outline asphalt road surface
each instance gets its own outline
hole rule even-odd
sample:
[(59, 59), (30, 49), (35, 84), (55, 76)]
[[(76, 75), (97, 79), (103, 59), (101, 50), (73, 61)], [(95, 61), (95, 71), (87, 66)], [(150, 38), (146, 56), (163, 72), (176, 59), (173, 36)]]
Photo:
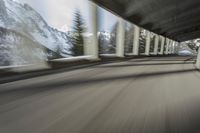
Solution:
[(60, 73), (32, 78), (13, 82), (0, 85), (0, 133), (200, 133), (200, 72), (195, 69), (193, 60), (188, 57), (147, 57), (149, 58), (134, 59), (122, 62), (106, 64)]

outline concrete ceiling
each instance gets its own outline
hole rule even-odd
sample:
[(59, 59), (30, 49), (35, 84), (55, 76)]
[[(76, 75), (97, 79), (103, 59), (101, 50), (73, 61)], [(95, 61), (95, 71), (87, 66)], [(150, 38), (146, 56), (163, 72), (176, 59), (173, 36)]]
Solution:
[(151, 31), (169, 38), (180, 42), (198, 38), (199, 36), (200, 38), (200, 0), (92, 0), (96, 3), (102, 7), (108, 10), (109, 10), (115, 14), (120, 16), (126, 20), (127, 20), (141, 27)]

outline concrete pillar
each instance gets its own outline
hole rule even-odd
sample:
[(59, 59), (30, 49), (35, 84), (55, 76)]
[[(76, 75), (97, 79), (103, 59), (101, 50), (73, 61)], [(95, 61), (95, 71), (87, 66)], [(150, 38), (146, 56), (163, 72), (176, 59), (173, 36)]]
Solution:
[(159, 37), (156, 33), (155, 37), (154, 48), (154, 54), (157, 55), (158, 53), (158, 49), (159, 41)]
[(176, 42), (175, 45), (175, 54), (178, 54), (178, 50), (179, 42)]
[(168, 52), (168, 54), (171, 54), (171, 45), (172, 41), (173, 40), (169, 39)]
[(176, 54), (176, 52), (177, 42), (175, 40), (174, 45), (174, 54)]
[(175, 46), (176, 42), (174, 41), (173, 40), (172, 49), (172, 54), (175, 54)]
[(161, 46), (160, 53), (158, 54), (163, 55), (164, 51), (165, 38), (162, 36), (160, 36), (161, 40)]
[[(96, 4), (92, 2), (90, 2), (90, 8), (91, 16), (91, 20), (92, 34), (93, 34), (91, 38), (90, 44), (86, 44), (85, 42), (84, 46), (85, 44), (84, 52), (85, 55), (90, 55), (93, 57), (91, 58), (97, 59), (99, 58), (98, 47), (98, 38), (97, 34), (98, 30), (98, 8)], [(87, 49), (87, 53), (85, 50), (85, 49)]]
[(139, 55), (139, 42), (140, 32), (140, 28), (138, 26), (134, 25), (134, 34), (133, 47), (133, 55)]
[(151, 34), (148, 30), (147, 32), (146, 40), (145, 51), (145, 55), (147, 55), (147, 57), (150, 53), (150, 40), (151, 42), (150, 34)]
[(178, 54), (181, 47), (181, 43), (179, 42), (178, 41), (176, 48), (176, 53)]
[(196, 65), (197, 69), (200, 69), (200, 48), (199, 46), (198, 50), (196, 62)]
[(171, 54), (175, 53), (174, 52), (174, 40), (172, 40), (171, 47)]
[(169, 54), (173, 54), (173, 40), (170, 40), (169, 53)]
[(167, 37), (166, 39), (166, 45), (165, 54), (168, 55), (169, 53), (169, 45), (170, 41)]
[(116, 45), (116, 53), (117, 57), (124, 57), (124, 47), (125, 33), (125, 21), (121, 18), (119, 18), (118, 23), (119, 21), (117, 30)]

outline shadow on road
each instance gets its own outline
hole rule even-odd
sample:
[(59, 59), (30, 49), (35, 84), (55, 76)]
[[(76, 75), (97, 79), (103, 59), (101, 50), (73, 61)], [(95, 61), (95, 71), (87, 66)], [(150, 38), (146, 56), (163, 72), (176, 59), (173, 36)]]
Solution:
[[(74, 80), (70, 80), (53, 81), (45, 82), (37, 84), (24, 86), (23, 85), (19, 87), (20, 86), (15, 86), (15, 88), (9, 88), (9, 86), (8, 85), (9, 90), (5, 85), (4, 88), (0, 89), (0, 104), (1, 104), (7, 101), (11, 101), (16, 99), (25, 97), (46, 91), (52, 90), (57, 88), (64, 87), (61, 89), (66, 89), (70, 87), (80, 86), (85, 85), (95, 84), (100, 82), (104, 82), (115, 81), (115, 80), (119, 82), (124, 80), (131, 79), (149, 78), (161, 76), (167, 76), (177, 74), (182, 74), (189, 73), (197, 71), (196, 69), (188, 69), (184, 70), (180, 70), (166, 71), (154, 72), (148, 73), (134, 74), (130, 74), (114, 76), (108, 76), (96, 77), (80, 79), (78, 78)], [(3, 99), (7, 96), (5, 95), (11, 96), (13, 93), (13, 97), (7, 98), (7, 100)]]

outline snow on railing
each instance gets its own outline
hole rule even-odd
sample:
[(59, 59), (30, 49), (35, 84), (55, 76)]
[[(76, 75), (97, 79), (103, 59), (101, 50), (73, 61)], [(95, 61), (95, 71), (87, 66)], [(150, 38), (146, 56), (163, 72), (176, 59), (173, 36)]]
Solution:
[(43, 69), (49, 69), (49, 68), (48, 64), (42, 63), (38, 64), (32, 64), (22, 65), (18, 65), (4, 66), (0, 66), (0, 70), (6, 70), (18, 72), (22, 72), (23, 70), (23, 72), (28, 71), (38, 70)]
[(94, 60), (96, 59), (92, 56), (88, 55), (89, 56), (80, 56), (74, 57), (64, 58), (54, 59), (50, 61), (57, 62), (70, 62), (84, 60)]

